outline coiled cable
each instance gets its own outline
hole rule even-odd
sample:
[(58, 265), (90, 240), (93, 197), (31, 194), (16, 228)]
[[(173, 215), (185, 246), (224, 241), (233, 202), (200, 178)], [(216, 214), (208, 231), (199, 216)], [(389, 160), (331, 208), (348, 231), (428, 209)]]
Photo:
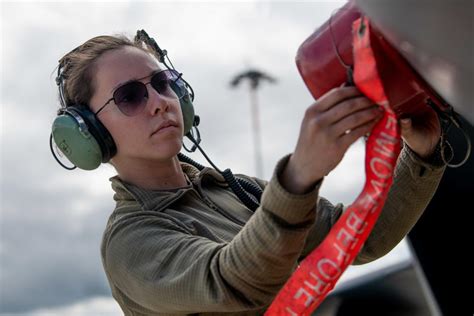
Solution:
[[(253, 212), (259, 207), (259, 203), (263, 192), (263, 190), (258, 186), (246, 179), (235, 177), (231, 170), (228, 168), (223, 171), (216, 167), (208, 157), (196, 141), (192, 136), (187, 135), (188, 137), (195, 145), (200, 151), (206, 159), (212, 166), (212, 167), (222, 175), (229, 186), (243, 204)], [(183, 162), (190, 164), (197, 168), (197, 169), (201, 171), (206, 167), (191, 158), (181, 153), (178, 153), (178, 159)]]

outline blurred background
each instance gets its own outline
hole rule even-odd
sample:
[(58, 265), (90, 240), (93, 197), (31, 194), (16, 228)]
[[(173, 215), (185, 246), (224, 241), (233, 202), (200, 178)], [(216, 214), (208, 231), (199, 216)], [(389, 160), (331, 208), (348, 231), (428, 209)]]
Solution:
[[(92, 172), (63, 170), (51, 156), (48, 143), (51, 125), (59, 106), (55, 81), (57, 62), (63, 55), (90, 38), (98, 35), (119, 33), (133, 36), (137, 29), (145, 29), (169, 55), (174, 65), (192, 85), (196, 95), (194, 107), (201, 120), (200, 129), (203, 148), (219, 168), (231, 168), (234, 173), (257, 174), (254, 160), (251, 99), (245, 82), (231, 90), (230, 82), (238, 74), (249, 69), (257, 69), (275, 78), (275, 83), (262, 82), (257, 92), (258, 99), (262, 165), (261, 178), (271, 178), (275, 162), (294, 149), (304, 111), (313, 101), (296, 68), (294, 59), (299, 45), (338, 8), (346, 1), (278, 2), (212, 2), (1, 2), (1, 71), (1, 140), (0, 153), (1, 157), (0, 274), (0, 315), (121, 315), (121, 310), (112, 298), (101, 264), (99, 250), (103, 230), (108, 217), (114, 207), (109, 180), (114, 174), (112, 167), (105, 165)], [(333, 202), (351, 203), (361, 191), (364, 179), (364, 144), (362, 140), (352, 146), (341, 164), (324, 181), (321, 194)], [(344, 274), (339, 286), (385, 267), (412, 262), (407, 245), (403, 242), (388, 255), (370, 264), (351, 268)], [(207, 166), (200, 154), (196, 153), (190, 156)]]

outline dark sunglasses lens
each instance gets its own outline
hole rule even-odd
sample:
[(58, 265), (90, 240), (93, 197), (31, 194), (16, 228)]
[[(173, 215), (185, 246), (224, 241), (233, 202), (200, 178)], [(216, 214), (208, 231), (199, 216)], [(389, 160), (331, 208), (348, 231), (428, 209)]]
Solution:
[(132, 116), (138, 113), (142, 110), (146, 103), (146, 98), (148, 94), (146, 86), (142, 83), (137, 81), (126, 84), (115, 91), (114, 96), (114, 100), (119, 108), (125, 115)]
[(176, 98), (176, 97), (181, 98), (183, 94), (181, 87), (180, 89), (181, 80), (179, 79), (177, 74), (169, 70), (164, 70), (154, 75), (151, 79), (151, 85), (160, 95)]
[(151, 84), (154, 89), (160, 94), (166, 96), (168, 96), (170, 92), (170, 80), (169, 76), (166, 71), (161, 71), (153, 76), (151, 79)]

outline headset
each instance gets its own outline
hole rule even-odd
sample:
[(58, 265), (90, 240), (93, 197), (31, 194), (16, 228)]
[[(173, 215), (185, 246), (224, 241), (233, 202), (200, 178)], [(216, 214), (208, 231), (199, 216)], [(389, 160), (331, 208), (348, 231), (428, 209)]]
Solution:
[[(67, 59), (63, 58), (59, 63), (56, 81), (59, 91), (59, 97), (61, 106), (53, 123), (49, 141), (51, 153), (57, 162), (64, 168), (70, 170), (77, 168), (85, 170), (94, 170), (102, 163), (108, 162), (117, 152), (117, 148), (112, 136), (86, 104), (67, 104), (65, 99), (64, 86), (65, 77), (62, 70), (67, 66)], [(195, 114), (193, 103), (194, 99), (194, 92), (190, 84), (182, 78), (182, 74), (176, 71), (168, 56), (167, 51), (160, 48), (154, 39), (149, 36), (144, 30), (138, 30), (134, 40), (145, 44), (154, 51), (159, 62), (164, 64), (166, 68), (178, 74), (178, 79), (171, 84), (171, 88), (178, 95), (185, 95), (179, 100), (182, 112), (184, 125), (184, 134), (193, 144), (190, 149), (183, 145), (186, 151), (193, 152), (198, 149), (215, 170), (221, 174), (239, 199), (252, 212), (258, 208), (262, 194), (262, 189), (254, 183), (243, 178), (235, 177), (229, 168), (222, 171), (215, 166), (199, 145), (201, 141), (200, 133), (198, 127), (200, 120), (199, 116)], [(205, 167), (180, 152), (178, 156), (180, 161), (191, 164), (202, 171)], [(55, 152), (54, 146), (75, 166), (71, 167), (65, 165), (60, 161)], [(80, 46), (69, 53), (65, 56), (78, 50)]]
[[(66, 104), (64, 88), (65, 77), (63, 71), (67, 64), (67, 59), (63, 59), (59, 62), (56, 81), (59, 91), (59, 97), (61, 106), (53, 123), (50, 138), (50, 149), (57, 162), (66, 169), (71, 170), (77, 167), (84, 170), (94, 170), (102, 163), (108, 162), (117, 152), (117, 148), (112, 136), (86, 104)], [(182, 111), (184, 126), (184, 135), (192, 139), (194, 146), (190, 149), (183, 145), (188, 152), (193, 152), (196, 148), (195, 142), (200, 143), (200, 134), (197, 128), (200, 121), (199, 116), (195, 115), (193, 103), (194, 97), (194, 92), (190, 84), (182, 78), (182, 73), (177, 72), (167, 55), (167, 51), (160, 48), (154, 39), (150, 37), (144, 30), (138, 30), (135, 39), (136, 43), (144, 43), (155, 52), (160, 63), (164, 64), (167, 69), (172, 71), (178, 75), (176, 81), (171, 82), (171, 87), (177, 95), (184, 95), (180, 99), (180, 106)], [(53, 141), (57, 148), (74, 166), (70, 167), (63, 164), (58, 158), (53, 148)], [(78, 50), (79, 46), (70, 52), (66, 56)], [(194, 138), (194, 130), (198, 135)]]

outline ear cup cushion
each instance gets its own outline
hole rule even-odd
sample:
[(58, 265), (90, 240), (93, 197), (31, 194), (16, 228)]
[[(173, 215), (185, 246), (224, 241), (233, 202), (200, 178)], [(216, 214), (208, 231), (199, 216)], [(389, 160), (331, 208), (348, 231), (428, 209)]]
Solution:
[(102, 152), (102, 161), (103, 163), (107, 162), (116, 154), (117, 150), (115, 142), (110, 134), (103, 124), (99, 121), (94, 113), (84, 106), (69, 106), (67, 109), (74, 112), (82, 117), (88, 127), (90, 132), (96, 140), (100, 147)]

